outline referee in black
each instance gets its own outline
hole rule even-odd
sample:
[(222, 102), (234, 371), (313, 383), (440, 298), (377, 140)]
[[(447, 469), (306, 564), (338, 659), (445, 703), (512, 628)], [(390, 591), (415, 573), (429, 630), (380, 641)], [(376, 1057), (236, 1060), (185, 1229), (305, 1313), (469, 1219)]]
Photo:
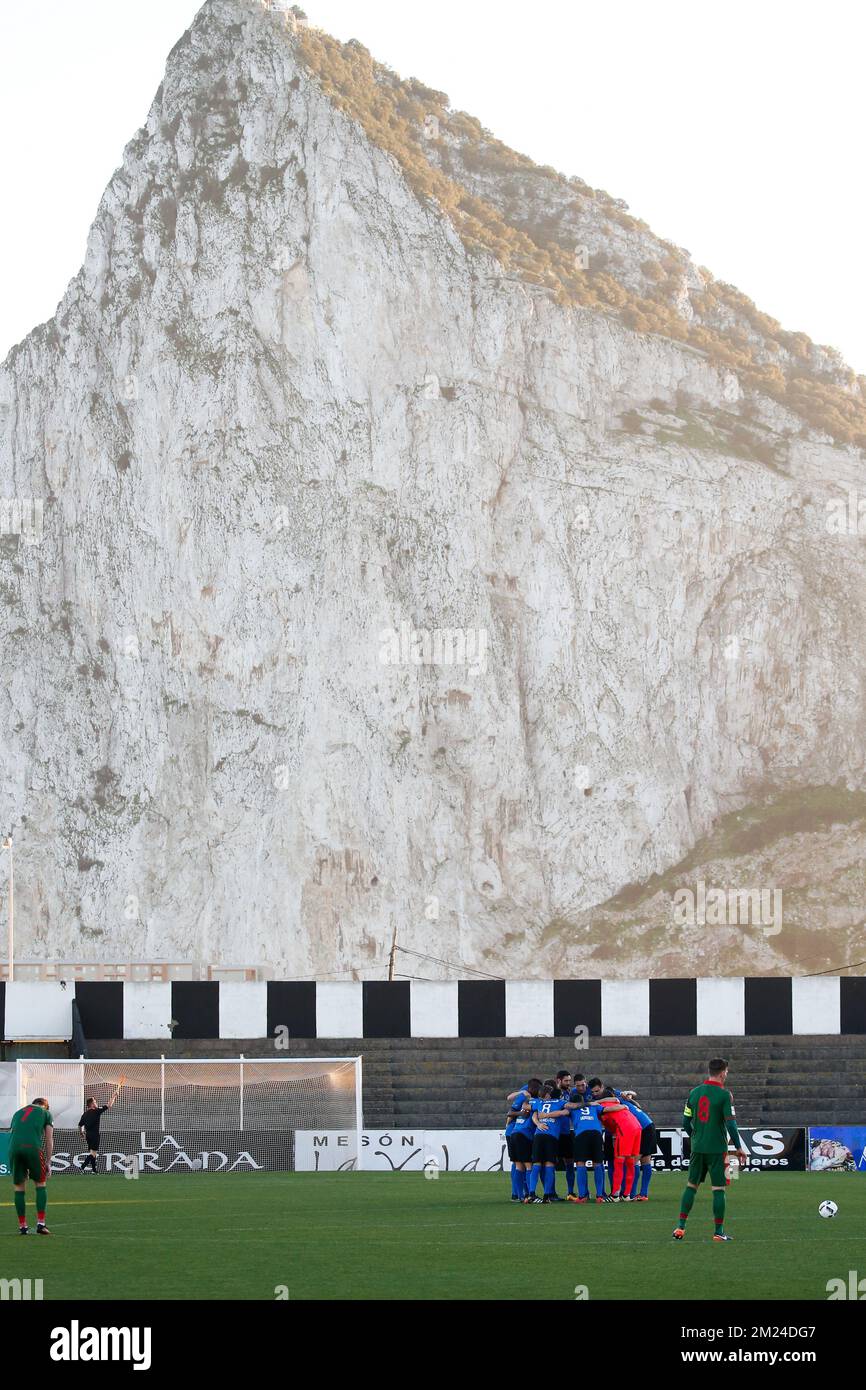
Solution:
[(100, 1126), (102, 1114), (109, 1110), (116, 1100), (114, 1095), (107, 1105), (99, 1106), (93, 1096), (87, 1099), (84, 1111), (79, 1122), (80, 1133), (86, 1140), (89, 1151), (82, 1166), (82, 1171), (88, 1171), (97, 1172), (97, 1161), (100, 1143)]

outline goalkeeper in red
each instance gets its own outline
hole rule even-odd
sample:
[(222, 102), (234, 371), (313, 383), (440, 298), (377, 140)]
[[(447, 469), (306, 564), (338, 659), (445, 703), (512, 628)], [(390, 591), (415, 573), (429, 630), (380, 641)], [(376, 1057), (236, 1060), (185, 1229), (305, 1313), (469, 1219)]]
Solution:
[(8, 1156), (14, 1187), (14, 1201), (21, 1235), (29, 1234), (26, 1219), (26, 1180), (29, 1175), (36, 1185), (37, 1235), (49, 1235), (46, 1219), (46, 1185), (50, 1172), (50, 1166), (53, 1150), (53, 1121), (47, 1099), (41, 1097), (16, 1112), (12, 1117)]
[(698, 1188), (706, 1176), (710, 1176), (713, 1197), (714, 1241), (723, 1242), (732, 1239), (724, 1231), (726, 1200), (726, 1181), (725, 1164), (729, 1141), (736, 1145), (740, 1162), (745, 1164), (749, 1158), (743, 1148), (734, 1116), (733, 1096), (725, 1085), (728, 1073), (728, 1064), (724, 1059), (716, 1058), (710, 1061), (708, 1080), (692, 1090), (684, 1107), (683, 1124), (691, 1144), (691, 1155), (688, 1173), (688, 1182), (682, 1197), (679, 1223), (673, 1233), (673, 1239), (684, 1239), (686, 1222), (693, 1205)]

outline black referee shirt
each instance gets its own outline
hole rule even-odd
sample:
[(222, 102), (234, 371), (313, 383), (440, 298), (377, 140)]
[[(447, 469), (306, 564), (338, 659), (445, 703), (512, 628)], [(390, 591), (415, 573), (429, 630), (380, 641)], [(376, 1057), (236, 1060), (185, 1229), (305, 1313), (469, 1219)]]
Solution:
[(109, 1107), (105, 1105), (100, 1107), (85, 1110), (79, 1122), (79, 1128), (84, 1127), (88, 1140), (99, 1140), (101, 1116)]

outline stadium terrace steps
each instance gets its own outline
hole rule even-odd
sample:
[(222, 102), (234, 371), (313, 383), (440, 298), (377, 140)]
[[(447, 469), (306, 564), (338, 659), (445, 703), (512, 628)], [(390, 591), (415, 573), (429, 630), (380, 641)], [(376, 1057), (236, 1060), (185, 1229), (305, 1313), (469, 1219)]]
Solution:
[(565, 1066), (635, 1089), (658, 1125), (678, 1124), (686, 1095), (703, 1075), (711, 1054), (729, 1058), (738, 1118), (743, 1126), (858, 1123), (866, 1112), (866, 1037), (815, 1036), (806, 1042), (785, 1037), (607, 1038), (595, 1040), (587, 1052), (575, 1052), (574, 1038), (332, 1039), (326, 1047), (320, 1039), (292, 1039), (288, 1050), (275, 1049), (273, 1041), (191, 1040), (128, 1041), (96, 1040), (89, 1043), (89, 1055), (98, 1058), (201, 1057), (363, 1056), (364, 1114), (369, 1128), (455, 1129), (501, 1127), (505, 1111), (505, 1095), (533, 1074), (544, 1078)]

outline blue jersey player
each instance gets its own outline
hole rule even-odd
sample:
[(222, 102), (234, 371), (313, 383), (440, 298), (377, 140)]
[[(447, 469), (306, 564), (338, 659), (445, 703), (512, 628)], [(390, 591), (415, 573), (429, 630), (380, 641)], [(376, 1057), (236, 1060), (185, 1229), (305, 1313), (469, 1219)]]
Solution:
[(539, 1098), (532, 1102), (532, 1121), (535, 1128), (532, 1149), (532, 1168), (530, 1178), (530, 1191), (534, 1192), (539, 1176), (542, 1177), (544, 1197), (534, 1199), (536, 1203), (548, 1204), (553, 1201), (562, 1200), (555, 1192), (556, 1163), (559, 1153), (559, 1139), (562, 1126), (568, 1126), (570, 1122), (569, 1112), (565, 1107), (558, 1089), (553, 1082), (546, 1082)]
[[(573, 1145), (573, 1128), (571, 1112), (561, 1124), (558, 1145), (558, 1159), (564, 1166), (568, 1196), (574, 1194), (575, 1175)], [(570, 1072), (561, 1070), (556, 1073), (555, 1082), (563, 1102), (567, 1099), (572, 1089), (572, 1076)]]
[(603, 1140), (604, 1132), (600, 1117), (601, 1107), (592, 1103), (592, 1098), (585, 1088), (575, 1088), (571, 1092), (567, 1103), (572, 1117), (573, 1129), (573, 1146), (577, 1183), (577, 1196), (570, 1196), (568, 1200), (585, 1204), (589, 1199), (587, 1163), (592, 1162), (597, 1203), (609, 1201), (610, 1197), (605, 1192), (605, 1170)]
[(511, 1161), (512, 1201), (529, 1201), (528, 1174), (531, 1167), (532, 1143), (534, 1128), (532, 1121), (532, 1102), (540, 1095), (542, 1083), (538, 1078), (531, 1078), (523, 1089), (513, 1094), (514, 1098), (508, 1113), (505, 1131), (507, 1150)]

